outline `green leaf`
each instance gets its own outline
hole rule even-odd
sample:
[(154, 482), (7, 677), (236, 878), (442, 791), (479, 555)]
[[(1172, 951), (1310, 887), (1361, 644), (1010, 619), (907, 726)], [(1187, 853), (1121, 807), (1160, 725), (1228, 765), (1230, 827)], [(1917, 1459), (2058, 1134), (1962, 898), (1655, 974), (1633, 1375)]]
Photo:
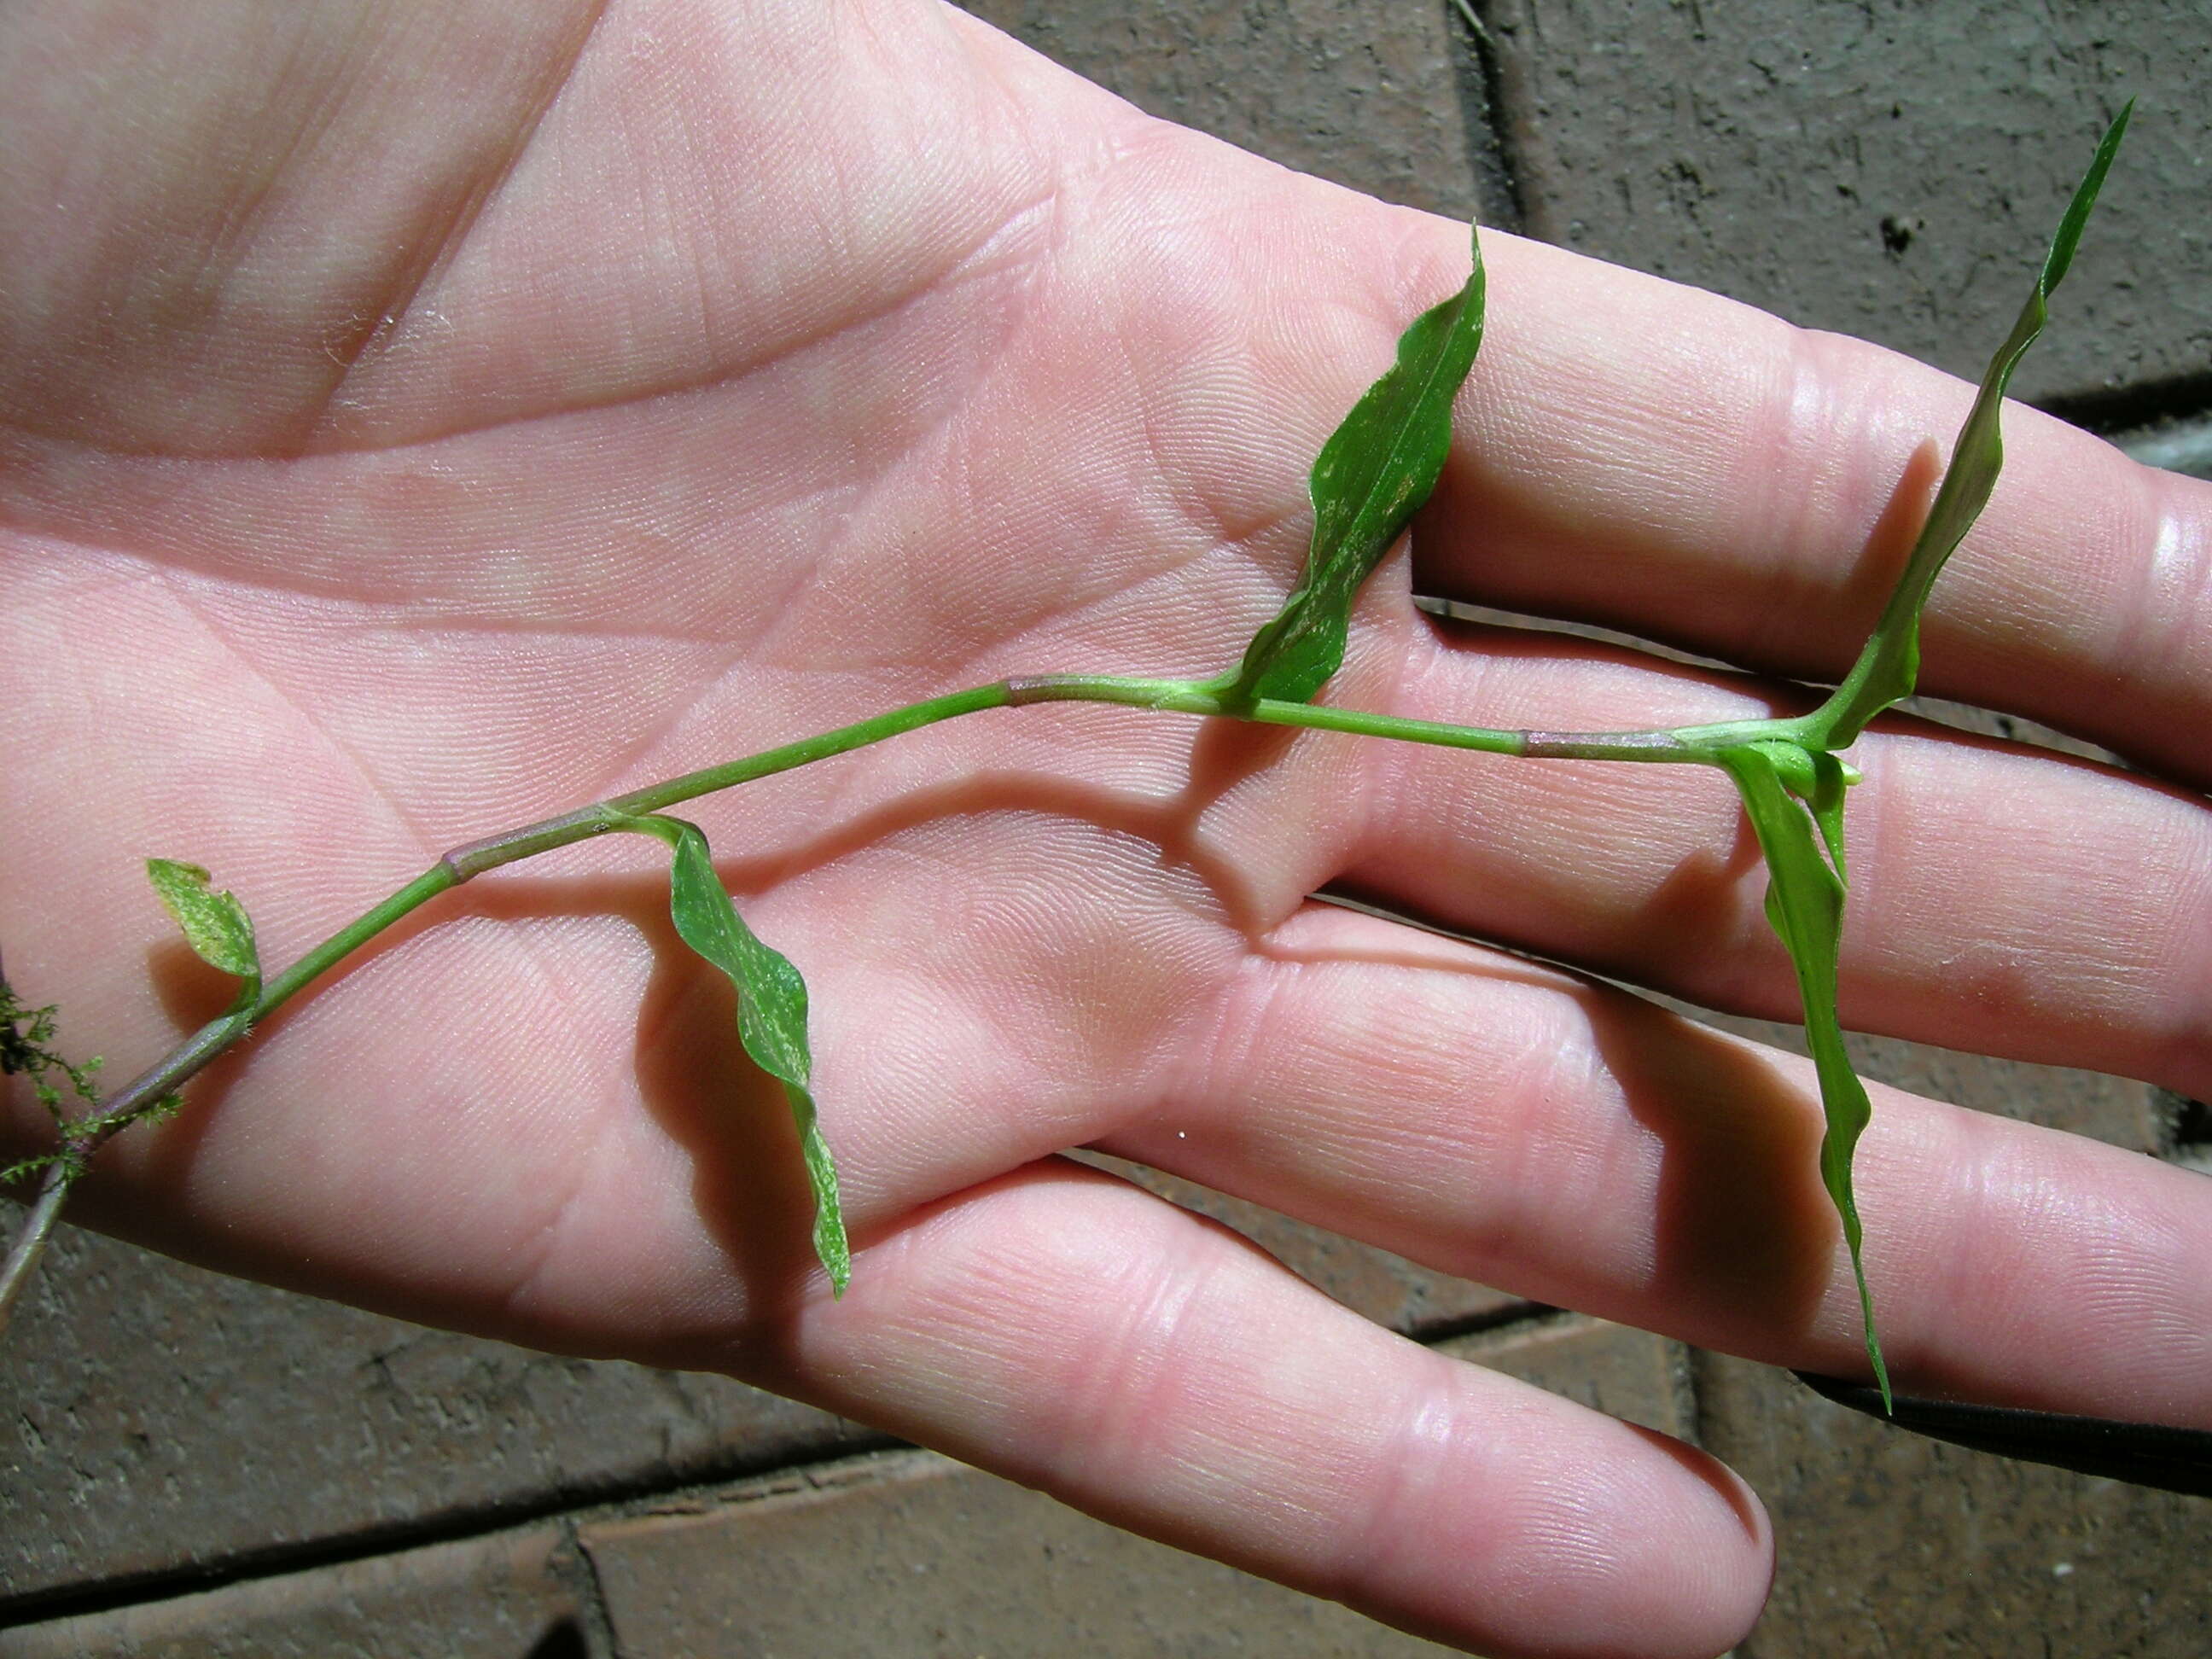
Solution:
[(156, 858), (147, 860), (148, 876), (161, 902), (180, 928), (191, 949), (203, 959), (224, 972), (247, 981), (252, 990), (246, 1001), (258, 996), (261, 973), (252, 925), (242, 905), (231, 893), (213, 891), (209, 871), (197, 865)]
[(1362, 584), (1432, 491), (1449, 451), (1451, 404), (1474, 361), (1483, 334), (1485, 275), (1477, 234), (1470, 276), (1462, 290), (1419, 317), (1400, 338), (1395, 364), (1368, 391), (1322, 447), (1309, 478), (1315, 526), (1302, 580), (1277, 616), (1255, 633), (1238, 669), (1217, 684), (1226, 705), (1244, 708), (1261, 698), (1308, 702), (1342, 664), (1351, 610)]
[(1952, 459), (1922, 531), (1869, 640), (1850, 672), (1811, 719), (1823, 747), (1846, 748), (1876, 714), (1913, 691), (1919, 665), (1919, 617), (1936, 576), (1988, 501), (2002, 466), (2000, 409), (2012, 372), (2048, 320), (2048, 299), (2066, 274), (2086, 222), (2127, 127), (2134, 103), (2131, 99), (2109, 126), (2061, 222), (2032, 292), (2009, 335), (1991, 360), (1954, 448)]
[(807, 1036), (807, 992), (800, 974), (788, 959), (761, 941), (742, 920), (714, 870), (708, 842), (696, 826), (661, 814), (627, 818), (621, 828), (654, 836), (672, 847), (671, 911), (678, 934), (693, 951), (727, 976), (738, 994), (738, 1033), (745, 1051), (760, 1068), (780, 1083), (789, 1102), (816, 1206), (813, 1237), (815, 1252), (830, 1277), (834, 1294), (842, 1295), (850, 1280), (850, 1253), (842, 1215), (836, 1173), (811, 1091), (811, 1054)]
[(1820, 1084), (1826, 1124), (1820, 1158), (1823, 1182), (1841, 1222), (1862, 1303), (1866, 1352), (1887, 1407), (1891, 1396), (1863, 1261), (1863, 1231), (1852, 1190), (1852, 1162), (1856, 1144), (1871, 1115), (1871, 1103), (1844, 1050), (1837, 1006), (1838, 969), (1844, 889), (1840, 855), (1843, 777), (1838, 767), (1827, 782), (1819, 763), (1832, 757), (1813, 756), (1811, 811), (1793, 794), (1769, 743), (1725, 749), (1717, 757), (1737, 784), (1769, 870), (1766, 915), (1790, 953), (1799, 984), (1807, 1035)]

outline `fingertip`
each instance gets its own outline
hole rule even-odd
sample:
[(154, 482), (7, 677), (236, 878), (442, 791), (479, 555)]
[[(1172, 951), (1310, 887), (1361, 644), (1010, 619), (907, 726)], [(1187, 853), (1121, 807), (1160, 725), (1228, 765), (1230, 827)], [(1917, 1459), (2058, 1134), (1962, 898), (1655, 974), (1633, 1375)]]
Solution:
[[(1483, 1399), (1471, 1421), (1492, 1443), (1469, 1468), (1469, 1445), (1438, 1449), (1430, 1480), (1407, 1482), (1397, 1512), (1377, 1523), (1402, 1543), (1370, 1560), (1352, 1604), (1387, 1623), (1500, 1659), (1711, 1659), (1738, 1644), (1759, 1620), (1772, 1579), (1774, 1535), (1762, 1503), (1741, 1478), (1706, 1452), (1656, 1431), (1597, 1416), (1507, 1377), (1474, 1371)], [(1464, 1443), (1467, 1431), (1443, 1431)]]
[[(1643, 1651), (1703, 1659), (1730, 1650), (1748, 1634), (1761, 1615), (1771, 1586), (1775, 1564), (1775, 1534), (1763, 1503), (1747, 1481), (1708, 1452), (1656, 1431), (1624, 1425), (1645, 1443), (1677, 1508), (1672, 1533), (1656, 1532), (1636, 1570), (1653, 1577), (1671, 1576), (1675, 1589), (1665, 1645), (1648, 1645)], [(1615, 1495), (1623, 1510), (1632, 1515), (1635, 1506), (1621, 1494)], [(1649, 1643), (1651, 1629), (1644, 1626), (1638, 1632)]]

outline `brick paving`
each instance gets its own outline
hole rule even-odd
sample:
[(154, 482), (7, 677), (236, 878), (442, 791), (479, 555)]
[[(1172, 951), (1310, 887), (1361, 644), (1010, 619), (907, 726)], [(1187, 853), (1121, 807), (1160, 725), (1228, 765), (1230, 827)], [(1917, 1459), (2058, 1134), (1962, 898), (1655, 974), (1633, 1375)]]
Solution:
[[(538, 1356), (216, 1278), (92, 1236), (69, 1232), (0, 1356), (12, 1421), (0, 1522), (0, 1656), (439, 1655), (461, 1659), (645, 1659), (646, 1656), (1396, 1655), (1442, 1650), (1227, 1569), (1123, 1534), (1014, 1486), (723, 1379)], [(2159, 422), (2160, 453), (2198, 470), (2212, 454), (2212, 12), (2193, 4), (1735, 7), (1692, 0), (1485, 0), (1482, 46), (1449, 5), (1347, 0), (979, 0), (975, 9), (1147, 108), (1362, 190), (1541, 235), (1972, 371), (2019, 301), (2019, 266), (2042, 239), (2106, 107), (2129, 92), (2142, 100), (2125, 170), (2067, 293), (2065, 325), (2029, 363), (2022, 391), (2084, 417)], [(1589, 1320), (1547, 1313), (1194, 1188), (1137, 1175), (1241, 1229), (1369, 1317), (1720, 1453), (1755, 1482), (1776, 1518), (1782, 1564), (1774, 1603), (1742, 1659), (1871, 1655), (2194, 1656), (2212, 1650), (2212, 1505), (1932, 1444), (1815, 1400), (1783, 1374)], [(1856, 1054), (1869, 1073), (1982, 1109), (2007, 1111), (2206, 1167), (2206, 1113), (2137, 1085), (1867, 1039)], [(1789, 1043), (1790, 1030), (1725, 1022)]]

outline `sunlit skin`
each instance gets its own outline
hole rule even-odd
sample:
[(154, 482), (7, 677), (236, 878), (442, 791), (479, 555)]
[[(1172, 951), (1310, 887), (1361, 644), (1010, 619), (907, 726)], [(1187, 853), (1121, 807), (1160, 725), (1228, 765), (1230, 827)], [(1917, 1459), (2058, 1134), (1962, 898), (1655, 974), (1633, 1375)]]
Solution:
[[(1304, 554), (1306, 468), (1412, 317), (1464, 279), (1466, 228), (1319, 184), (1141, 115), (958, 13), (916, 0), (662, 6), (27, 4), (0, 13), (1, 938), (9, 975), (120, 1078), (222, 1007), (228, 988), (185, 954), (143, 879), (149, 854), (205, 863), (252, 908), (267, 960), (284, 963), (462, 841), (957, 687), (1015, 674), (1212, 674), (1278, 604)], [(1452, 928), (1727, 1009), (1786, 1018), (1796, 993), (1728, 780), (1705, 769), (1521, 760), (1103, 707), (988, 712), (692, 805), (750, 921), (808, 975), (819, 1095), (856, 1242), (853, 1290), (829, 1297), (781, 1103), (741, 1061), (725, 985), (675, 941), (654, 846), (597, 842), (491, 874), (421, 913), (206, 1075), (181, 1118), (109, 1147), (71, 1214), (191, 1259), (424, 1321), (562, 1350), (729, 1371), (941, 1448), (1119, 1522), (1489, 1654), (1712, 1655), (1756, 1618), (1771, 1553), (1757, 1498), (1711, 1459), (1369, 1327), (1212, 1225), (1054, 1154), (1097, 1145), (1524, 1295), (1780, 1364), (1863, 1375), (1857, 1297), (1813, 1157), (1820, 1121), (1810, 1069), (1548, 966), (1308, 901), (1327, 884)], [(1431, 623), (1412, 592), (1595, 620), (1789, 677), (1839, 675), (1871, 623), (1971, 389), (1896, 356), (1489, 232), (1490, 325), (1439, 495), (1364, 599), (1333, 702), (1490, 726), (1622, 730), (1800, 708), (1803, 695), (1578, 641)], [(1930, 603), (1923, 686), (2050, 722), (2128, 754), (2140, 775), (1898, 723), (1858, 744), (1841, 1008), (1853, 1027), (2212, 1091), (2212, 486), (2142, 470), (2098, 440), (2013, 409), (2005, 481)], [(1899, 1389), (2212, 1427), (2212, 1182), (2138, 1155), (1878, 1089), (1857, 1175), (1885, 1351)], [(36, 1147), (43, 1115), (15, 1088), (9, 1149)]]

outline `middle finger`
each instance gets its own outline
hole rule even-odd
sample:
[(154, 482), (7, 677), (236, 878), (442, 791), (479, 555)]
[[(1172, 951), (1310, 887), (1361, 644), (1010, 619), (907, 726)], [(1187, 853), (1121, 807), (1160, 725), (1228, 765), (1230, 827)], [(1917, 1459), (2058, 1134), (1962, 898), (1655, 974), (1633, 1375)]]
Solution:
[[(2121, 1073), (2200, 1097), (2212, 1080), (2212, 806), (2187, 793), (2092, 763), (1898, 719), (1871, 730), (1850, 753), (1865, 775), (1845, 811), (1850, 877), (1842, 952), (1841, 1016), (1848, 1027), (2020, 1059)], [(1344, 884), (1388, 908), (1735, 1012), (1796, 1018), (1795, 978), (1762, 913), (1765, 874), (1729, 781), (1707, 767), (1524, 760), (1379, 744), (1369, 763), (1378, 808), (1340, 867)], [(1344, 692), (1346, 701), (1407, 715), (1503, 726), (1604, 730), (1741, 718), (1775, 712), (1781, 692), (1593, 642), (1512, 630), (1437, 629), (1405, 613)]]

